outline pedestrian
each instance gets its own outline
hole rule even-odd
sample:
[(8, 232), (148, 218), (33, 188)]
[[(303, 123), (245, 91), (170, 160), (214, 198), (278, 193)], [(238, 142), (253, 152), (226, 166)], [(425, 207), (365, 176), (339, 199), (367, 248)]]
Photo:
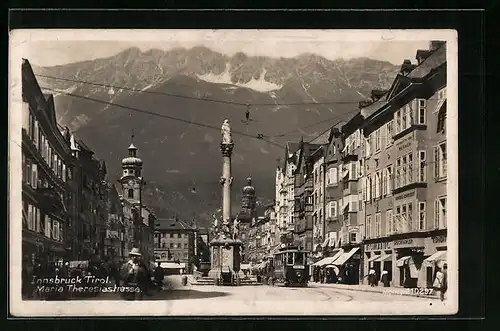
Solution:
[[(124, 283), (124, 286), (128, 287), (133, 291), (128, 291), (124, 293), (124, 298), (127, 300), (142, 300), (144, 295), (144, 294), (148, 295), (148, 290), (151, 285), (151, 279), (150, 274), (148, 269), (145, 265), (141, 260), (142, 256), (138, 248), (134, 248), (129, 252), (130, 260), (125, 263), (122, 267), (121, 272), (121, 277)], [(134, 291), (139, 288), (138, 292)]]
[(444, 301), (444, 297), (447, 290), (447, 263), (444, 263), (442, 270), (438, 267), (433, 285), (434, 289), (435, 289), (440, 292), (440, 297), (441, 301)]
[(387, 270), (383, 270), (381, 276), (380, 280), (384, 287), (389, 287), (390, 285), (389, 278), (389, 274)]
[(155, 281), (159, 292), (162, 289), (165, 273), (163, 268), (161, 267), (161, 263), (159, 262), (158, 261), (157, 266), (154, 271), (154, 275)]
[(368, 282), (371, 287), (374, 287), (376, 283), (376, 273), (374, 269), (370, 269), (369, 271), (368, 278)]

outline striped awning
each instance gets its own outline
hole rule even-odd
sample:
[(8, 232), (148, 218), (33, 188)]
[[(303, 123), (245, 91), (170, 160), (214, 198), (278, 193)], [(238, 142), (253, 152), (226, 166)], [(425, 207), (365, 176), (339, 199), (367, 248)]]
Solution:
[(337, 259), (332, 263), (338, 266), (342, 265), (348, 261), (359, 249), (359, 247), (354, 247), (356, 248), (352, 248), (349, 252), (344, 253)]

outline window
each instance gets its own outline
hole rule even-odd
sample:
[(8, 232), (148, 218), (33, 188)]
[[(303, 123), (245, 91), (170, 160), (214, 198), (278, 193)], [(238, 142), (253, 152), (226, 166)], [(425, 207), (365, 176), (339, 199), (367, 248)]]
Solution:
[(355, 233), (350, 233), (350, 242), (352, 243), (356, 243), (357, 241), (357, 234)]
[(47, 215), (45, 215), (44, 226), (45, 233), (44, 233), (46, 237), (51, 238), (51, 218)]
[(380, 137), (381, 131), (379, 130), (381, 129), (377, 130), (372, 134), (374, 134), (375, 142), (375, 152), (376, 152), (380, 151), (381, 147), (381, 141)]
[(56, 240), (59, 240), (59, 222), (55, 220), (53, 220), (52, 229), (52, 233), (53, 237), (52, 238)]
[(370, 135), (367, 139), (366, 137), (365, 144), (365, 153), (366, 151), (365, 156), (366, 158), (367, 156), (367, 158), (371, 156), (371, 137)]
[(184, 243), (184, 249), (188, 249), (188, 244), (186, 243)]
[(393, 223), (392, 210), (387, 210), (386, 213), (386, 234), (389, 235), (393, 233)]
[(65, 180), (65, 183), (67, 178), (66, 171), (66, 166), (63, 162), (62, 167), (62, 178), (64, 182)]
[(380, 171), (377, 171), (375, 174), (375, 198), (380, 198), (381, 196), (381, 175)]
[(371, 220), (372, 220), (371, 215), (370, 215), (366, 217), (366, 238), (370, 238), (372, 237)]
[(392, 169), (392, 165), (390, 165), (386, 167), (386, 174), (387, 172), (386, 179), (386, 183), (383, 184), (387, 186), (387, 195), (391, 195), (392, 194), (393, 186), (393, 178)]
[(132, 189), (128, 189), (128, 198), (134, 198), (134, 190)]
[(407, 205), (408, 211), (407, 217), (408, 223), (408, 230), (409, 232), (413, 232), (414, 228), (413, 219), (413, 204), (411, 203)]
[(446, 178), (447, 174), (447, 159), (446, 146), (446, 142), (441, 142), (438, 146), (434, 147), (434, 178), (437, 180), (441, 180)]
[(36, 217), (35, 212), (35, 207), (32, 205), (28, 204), (28, 229), (32, 231), (35, 231), (35, 226), (36, 228), (35, 221)]
[(26, 133), (29, 133), (29, 122), (30, 116), (29, 105), (27, 102), (23, 102), (22, 105), (22, 127), (25, 131), (26, 129)]
[(393, 142), (393, 119), (386, 124), (386, 146), (390, 146)]
[(332, 168), (328, 169), (328, 185), (337, 185), (338, 179), (337, 175), (338, 175), (336, 166)]
[(177, 238), (182, 238), (182, 234), (180, 233), (178, 233), (177, 236)]
[(368, 177), (367, 175), (367, 187), (366, 189), (367, 199), (365, 200), (370, 201), (371, 201), (372, 197), (372, 178), (370, 174)]
[(31, 183), (32, 188), (37, 189), (38, 175), (37, 166), (38, 165), (34, 163), (31, 168), (32, 172)]
[(399, 188), (401, 185), (401, 158), (398, 158), (396, 162), (396, 171), (395, 184), (395, 188)]
[(394, 233), (401, 233), (402, 226), (401, 225), (401, 207), (399, 206), (396, 207), (395, 222), (393, 223), (394, 227), (393, 229)]
[(170, 248), (174, 248), (174, 243), (170, 243)]
[(38, 148), (39, 148), (39, 125), (37, 119), (36, 121), (35, 119), (34, 124), (33, 141), (35, 146)]
[(426, 182), (426, 152), (424, 151), (420, 151), (418, 152), (419, 158), (419, 162), (418, 171), (417, 182)]
[(407, 165), (408, 169), (407, 174), (407, 178), (406, 183), (408, 184), (413, 183), (413, 154), (411, 153), (407, 155)]
[(424, 99), (417, 99), (418, 105), (418, 124), (425, 125), (426, 123), (426, 100)]
[(426, 203), (424, 202), (419, 202), (419, 217), (418, 230), (420, 231), (424, 231), (426, 226), (425, 223)]
[(375, 216), (375, 237), (380, 237), (381, 235), (381, 213), (377, 213)]
[(447, 200), (446, 196), (438, 198), (435, 202), (435, 216), (434, 225), (436, 229), (440, 229), (445, 228), (447, 227), (446, 212), (446, 200)]
[(332, 201), (330, 202), (329, 203), (329, 217), (336, 217), (337, 215), (337, 203), (336, 201)]

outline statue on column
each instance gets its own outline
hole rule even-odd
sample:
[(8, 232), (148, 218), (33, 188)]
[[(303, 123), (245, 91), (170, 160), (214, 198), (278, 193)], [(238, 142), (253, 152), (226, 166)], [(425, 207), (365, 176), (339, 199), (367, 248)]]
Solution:
[(221, 128), (222, 140), (222, 144), (232, 144), (233, 142), (231, 133), (231, 129), (229, 123), (230, 122), (226, 119), (225, 119)]
[(238, 219), (236, 218), (233, 222), (233, 239), (237, 239), (239, 235), (239, 223), (240, 223)]

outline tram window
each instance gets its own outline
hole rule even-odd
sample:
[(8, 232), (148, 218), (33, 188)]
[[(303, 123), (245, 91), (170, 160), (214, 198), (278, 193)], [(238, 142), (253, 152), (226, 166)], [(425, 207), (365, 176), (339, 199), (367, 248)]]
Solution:
[(291, 264), (295, 263), (293, 261), (293, 253), (287, 253), (287, 264)]
[(295, 253), (295, 264), (299, 265), (303, 265), (304, 263), (304, 254), (302, 253)]

